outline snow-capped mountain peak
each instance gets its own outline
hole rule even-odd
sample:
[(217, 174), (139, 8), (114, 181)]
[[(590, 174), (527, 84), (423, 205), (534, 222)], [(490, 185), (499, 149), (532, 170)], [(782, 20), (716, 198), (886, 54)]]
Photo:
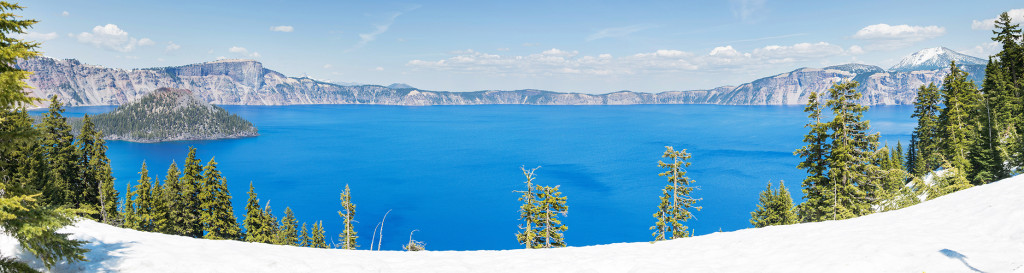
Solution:
[(931, 70), (943, 68), (949, 65), (950, 61), (955, 61), (959, 64), (966, 65), (985, 65), (988, 63), (983, 59), (957, 52), (944, 47), (936, 47), (922, 50), (912, 54), (904, 58), (890, 69), (890, 71), (904, 71)]

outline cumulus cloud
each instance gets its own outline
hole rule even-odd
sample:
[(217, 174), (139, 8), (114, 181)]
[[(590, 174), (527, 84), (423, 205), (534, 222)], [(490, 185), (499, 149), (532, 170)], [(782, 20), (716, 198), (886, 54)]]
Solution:
[(634, 25), (622, 27), (606, 28), (598, 31), (590, 35), (586, 39), (586, 41), (590, 41), (607, 38), (614, 38), (626, 36), (633, 33), (652, 28), (655, 27), (652, 25), (641, 24), (637, 25)]
[[(994, 17), (989, 19), (977, 20), (973, 20), (971, 25), (972, 29), (979, 30), (991, 30), (995, 29), (994, 25), (995, 21), (998, 17)], [(1008, 11), (1007, 11), (1012, 23), (1017, 24), (1021, 24), (1024, 20), (1024, 9), (1013, 9)]]
[(127, 33), (114, 24), (109, 24), (101, 26), (95, 26), (91, 32), (83, 32), (77, 35), (73, 35), (80, 43), (91, 44), (99, 48), (107, 49), (122, 52), (130, 52), (139, 46), (149, 46), (155, 44), (152, 40), (145, 38), (139, 39), (132, 37)]
[(60, 36), (55, 32), (48, 33), (44, 33), (32, 32), (30, 31), (24, 34), (14, 34), (15, 38), (33, 41), (46, 41), (55, 39)]
[(270, 29), (271, 31), (278, 32), (293, 32), (294, 30), (295, 29), (291, 26), (281, 25), (283, 26), (271, 26)]
[(173, 42), (168, 42), (168, 43), (165, 49), (166, 52), (175, 51), (180, 49), (181, 47), (181, 46), (176, 44), (172, 41)]
[(899, 25), (875, 24), (863, 28), (855, 33), (851, 38), (865, 40), (873, 43), (869, 46), (874, 49), (883, 49), (904, 47), (923, 40), (935, 38), (944, 35), (946, 31), (944, 27), (934, 26), (921, 26)]
[(801, 43), (783, 46), (775, 45), (758, 48), (748, 52), (742, 52), (729, 45), (716, 47), (706, 54), (697, 54), (681, 50), (665, 49), (617, 57), (608, 54), (590, 55), (580, 55), (578, 51), (553, 48), (535, 54), (525, 55), (501, 55), (469, 50), (454, 52), (454, 56), (438, 60), (412, 60), (406, 64), (414, 69), (437, 70), (470, 73), (481, 73), (535, 75), (581, 74), (586, 75), (627, 75), (648, 73), (699, 71), (711, 72), (722, 71), (745, 71), (762, 69), (767, 66), (790, 63), (816, 61), (835, 56), (857, 54), (861, 51), (858, 47), (847, 50), (840, 46), (822, 42), (817, 43)]

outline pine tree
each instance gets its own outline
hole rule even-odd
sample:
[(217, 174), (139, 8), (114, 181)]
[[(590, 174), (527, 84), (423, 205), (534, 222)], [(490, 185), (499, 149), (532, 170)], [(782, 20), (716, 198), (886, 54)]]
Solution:
[(521, 224), (518, 228), (522, 231), (515, 234), (519, 243), (525, 245), (527, 249), (539, 247), (533, 243), (538, 236), (535, 229), (537, 225), (538, 217), (540, 210), (538, 203), (535, 197), (533, 181), (535, 172), (539, 167), (528, 170), (522, 165), (521, 169), (526, 179), (526, 191), (517, 191), (523, 194), (518, 200), (524, 203), (520, 206), (520, 220), (524, 221), (525, 226)]
[(150, 193), (152, 197), (151, 208), (152, 223), (153, 231), (168, 234), (172, 233), (173, 227), (172, 229), (173, 224), (170, 220), (169, 215), (168, 195), (166, 192), (166, 187), (160, 183), (160, 182), (155, 176)]
[(797, 211), (803, 222), (820, 221), (826, 217), (823, 209), (830, 202), (824, 193), (831, 192), (833, 186), (827, 176), (828, 163), (825, 159), (831, 148), (828, 142), (828, 126), (821, 121), (822, 106), (818, 93), (811, 93), (804, 111), (808, 114), (810, 121), (804, 128), (810, 127), (808, 134), (804, 138), (805, 145), (793, 153), (804, 159), (796, 168), (806, 170), (808, 176), (801, 182), (805, 201), (798, 206)]
[(414, 232), (418, 231), (419, 230), (414, 230), (410, 232), (409, 240), (407, 244), (402, 246), (403, 250), (408, 251), (425, 251), (425, 245), (422, 241), (418, 241), (413, 239), (412, 236)]
[(954, 61), (950, 65), (951, 73), (944, 78), (942, 89), (944, 107), (939, 116), (939, 135), (942, 141), (939, 146), (944, 158), (948, 160), (951, 166), (966, 174), (973, 174), (970, 162), (970, 148), (976, 140), (975, 119), (974, 115), (978, 105), (978, 92), (975, 85), (967, 79), (967, 73), (959, 69)]
[[(4, 177), (0, 181), (0, 234), (8, 235), (17, 240), (22, 249), (38, 258), (47, 269), (61, 261), (70, 263), (86, 260), (84, 255), (87, 251), (83, 246), (86, 242), (69, 239), (67, 234), (57, 232), (57, 230), (72, 223), (75, 211), (46, 204), (41, 198), (43, 194), (28, 186), (33, 184), (38, 185), (45, 181), (28, 172), (22, 172), (22, 178), (18, 181)], [(10, 114), (17, 111), (24, 112), (25, 106), (30, 105), (39, 100), (28, 96), (29, 86), (23, 81), (29, 78), (30, 72), (16, 68), (17, 59), (32, 58), (40, 54), (35, 50), (40, 44), (15, 39), (26, 32), (37, 20), (24, 20), (13, 12), (23, 9), (20, 5), (4, 2), (0, 2), (0, 49), (0, 89), (0, 154), (6, 154), (20, 145), (33, 144), (35, 130), (25, 126), (8, 127), (14, 121), (8, 118)], [(11, 271), (29, 269), (28, 264), (6, 257), (0, 265), (0, 271)], [(1, 169), (29, 168), (36, 169), (26, 162), (12, 164), (0, 159)], [(25, 159), (39, 159), (38, 163), (43, 164), (41, 156), (37, 158), (25, 153)], [(11, 188), (18, 188), (19, 190), (7, 192)]]
[(303, 222), (300, 233), (298, 239), (298, 246), (305, 247), (310, 247), (311, 245), (311, 240), (307, 227), (307, 223)]
[(270, 205), (268, 201), (260, 214), (260, 228), (256, 230), (258, 240), (257, 242), (272, 244), (276, 244), (276, 237), (280, 232), (277, 225), (278, 221), (276, 217), (273, 214)]
[(131, 191), (130, 202), (126, 202), (126, 206), (131, 205), (132, 209), (132, 216), (130, 222), (125, 225), (130, 228), (142, 231), (156, 231), (153, 222), (153, 213), (154, 203), (152, 191), (153, 186), (152, 179), (149, 175), (147, 167), (144, 161), (139, 173), (140, 177), (136, 185), (134, 190)]
[(356, 205), (351, 200), (351, 195), (349, 186), (346, 184), (344, 191), (340, 194), (340, 200), (343, 210), (338, 212), (343, 221), (344, 231), (339, 234), (339, 238), (341, 241), (340, 248), (353, 250), (358, 247), (356, 240), (358, 237), (353, 225)]
[(179, 181), (182, 191), (180, 202), (183, 210), (178, 213), (183, 217), (179, 223), (181, 229), (180, 234), (193, 237), (198, 238), (203, 236), (203, 226), (201, 222), (201, 218), (202, 208), (199, 194), (202, 188), (202, 174), (203, 168), (200, 161), (196, 156), (196, 149), (190, 146), (184, 167), (183, 175)]
[(672, 159), (672, 163), (665, 163), (659, 160), (658, 166), (667, 170), (659, 175), (667, 177), (669, 183), (662, 191), (661, 201), (657, 212), (653, 215), (656, 219), (656, 224), (649, 229), (656, 231), (652, 234), (656, 241), (688, 237), (692, 235), (682, 223), (693, 217), (687, 209), (692, 208), (699, 211), (702, 207), (694, 206), (696, 202), (702, 200), (690, 197), (690, 193), (696, 188), (690, 186), (694, 181), (686, 176), (685, 168), (690, 166), (691, 162), (685, 162), (692, 156), (684, 150), (676, 151), (670, 146), (666, 146), (666, 150), (662, 157)]
[(322, 221), (317, 221), (319, 222), (314, 223), (313, 228), (310, 234), (310, 243), (309, 247), (316, 248), (328, 248), (325, 238), (324, 230), (322, 225)]
[(259, 206), (259, 200), (257, 194), (254, 189), (253, 183), (250, 181), (250, 188), (248, 192), (248, 199), (246, 207), (246, 216), (243, 222), (243, 227), (245, 231), (245, 241), (250, 242), (263, 242), (266, 238), (261, 237), (260, 230), (262, 230), (263, 219), (263, 211)]
[(67, 205), (73, 207), (78, 207), (78, 193), (84, 190), (80, 182), (77, 168), (78, 156), (70, 126), (61, 114), (65, 111), (55, 95), (51, 97), (49, 111), (43, 115), (42, 121), (39, 125), (42, 132), (42, 151), (44, 155), (47, 172), (46, 181), (50, 181), (44, 186), (43, 193), (49, 203), (55, 205)]
[(906, 159), (906, 165), (905, 170), (909, 173), (914, 174), (917, 168), (918, 160), (918, 152), (916, 147), (917, 145), (915, 139), (912, 138), (905, 155)]
[[(99, 174), (101, 166), (97, 166), (93, 164), (102, 164), (98, 161), (94, 162), (94, 158), (99, 157), (97, 152), (101, 151), (105, 152), (105, 148), (96, 148), (97, 141), (102, 141), (101, 137), (95, 129), (90, 117), (86, 114), (83, 118), (83, 125), (79, 134), (79, 138), (77, 144), (77, 151), (78, 157), (77, 168), (79, 172), (76, 179), (81, 187), (81, 192), (76, 193), (81, 207), (96, 211), (84, 216), (96, 220), (104, 220), (100, 210), (101, 204), (99, 199), (101, 178)], [(103, 145), (102, 142), (98, 145)]]
[(915, 111), (911, 118), (917, 118), (918, 123), (912, 135), (912, 142), (915, 146), (916, 153), (915, 158), (915, 167), (912, 171), (914, 175), (921, 176), (938, 168), (941, 161), (941, 153), (939, 145), (940, 141), (939, 130), (939, 115), (942, 108), (940, 107), (941, 97), (939, 89), (933, 83), (926, 86), (920, 86), (915, 103)]
[(217, 163), (212, 157), (204, 168), (201, 184), (203, 189), (199, 194), (202, 209), (201, 222), (205, 233), (204, 238), (211, 239), (240, 239), (240, 234), (239, 227), (233, 212), (231, 204), (231, 197), (226, 184), (226, 180), (217, 169)]
[(185, 222), (186, 214), (187, 216), (183, 192), (184, 194), (184, 188), (180, 181), (181, 173), (175, 162), (173, 160), (167, 171), (165, 179), (162, 188), (163, 201), (166, 211), (166, 219), (167, 223), (164, 227), (163, 233), (175, 235), (186, 235), (185, 230), (181, 225)]
[(567, 215), (568, 210), (568, 206), (566, 205), (567, 197), (562, 196), (558, 186), (553, 187), (545, 186), (536, 186), (534, 191), (540, 213), (537, 218), (536, 235), (534, 243), (534, 247), (543, 248), (566, 247), (563, 233), (569, 228), (558, 219), (558, 215)]
[(274, 244), (287, 245), (300, 246), (300, 243), (297, 224), (298, 224), (293, 212), (289, 207), (286, 207), (285, 212), (285, 216), (281, 220), (279, 232), (277, 238), (277, 242)]
[(933, 176), (935, 180), (933, 185), (929, 187), (927, 200), (930, 200), (954, 192), (972, 187), (966, 176), (966, 174), (952, 165), (951, 163), (947, 161), (942, 166), (946, 172), (941, 175), (935, 175)]
[(1022, 39), (1022, 33), (1019, 24), (1014, 24), (1008, 13), (1003, 12), (994, 23), (995, 28), (992, 40), (1002, 44), (1002, 50), (994, 56), (999, 60), (993, 64), (999, 68), (991, 73), (993, 84), (989, 84), (990, 75), (987, 70), (984, 89), (992, 91), (995, 112), (994, 117), (1000, 145), (998, 149), (1002, 158), (1006, 160), (1009, 164), (1008, 168), (1019, 174), (1024, 167), (1024, 45)]
[(857, 104), (863, 94), (855, 89), (858, 85), (855, 80), (843, 83), (836, 83), (828, 90), (829, 98), (826, 104), (833, 111), (834, 119), (827, 124), (831, 132), (831, 148), (827, 160), (829, 167), (828, 175), (831, 192), (824, 192), (825, 200), (831, 199), (833, 205), (824, 207), (822, 216), (829, 218), (815, 220), (819, 221), (829, 219), (833, 220), (850, 218), (870, 213), (870, 199), (874, 197), (872, 190), (877, 187), (870, 178), (865, 176), (871, 161), (871, 156), (877, 146), (878, 134), (867, 134), (870, 129), (867, 121), (862, 121), (863, 114), (869, 107)]
[(771, 182), (769, 182), (767, 188), (759, 194), (759, 203), (755, 211), (751, 213), (751, 224), (757, 228), (776, 225), (788, 225), (797, 223), (798, 219), (793, 205), (792, 198), (788, 191), (785, 187), (783, 182), (780, 182), (778, 190), (773, 191)]

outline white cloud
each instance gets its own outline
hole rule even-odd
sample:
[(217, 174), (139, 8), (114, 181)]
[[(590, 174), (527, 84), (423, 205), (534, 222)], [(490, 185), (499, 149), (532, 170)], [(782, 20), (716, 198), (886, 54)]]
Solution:
[(854, 45), (849, 48), (849, 53), (852, 54), (856, 55), (863, 54), (864, 52), (863, 48), (857, 45)]
[(382, 67), (378, 67), (380, 66), (377, 67), (373, 70), (378, 71), (384, 71), (384, 68)]
[(875, 24), (863, 28), (855, 33), (851, 38), (863, 40), (872, 42), (868, 49), (887, 49), (904, 47), (923, 40), (935, 38), (944, 35), (946, 31), (944, 27), (934, 26), (919, 26), (901, 25)]
[[(982, 20), (973, 20), (971, 26), (972, 29), (979, 30), (994, 30), (995, 21), (998, 17), (991, 18)], [(1013, 9), (1008, 11), (1007, 11), (1012, 23), (1017, 24), (1021, 24), (1024, 20), (1024, 9)]]
[(959, 52), (969, 55), (981, 57), (991, 56), (994, 55), (1002, 50), (1002, 44), (996, 41), (989, 41), (981, 44), (970, 48), (964, 49), (959, 50)]
[(154, 45), (153, 41), (147, 38), (137, 39), (131, 36), (114, 24), (108, 24), (101, 26), (95, 26), (91, 32), (83, 32), (77, 35), (73, 35), (79, 42), (93, 45), (97, 47), (122, 52), (130, 52), (139, 46), (145, 46)]
[(227, 50), (230, 51), (228, 52), (235, 53), (244, 54), (248, 54), (248, 50), (245, 48), (243, 47), (233, 46)]
[(453, 56), (438, 60), (411, 60), (406, 65), (416, 69), (437, 70), (470, 73), (489, 73), (501, 75), (517, 75), (536, 76), (566, 74), (599, 75), (627, 75), (651, 73), (698, 71), (707, 72), (759, 71), (772, 66), (789, 67), (781, 64), (819, 62), (830, 57), (857, 54), (862, 51), (857, 46), (847, 50), (840, 46), (822, 42), (817, 43), (801, 43), (785, 46), (773, 45), (755, 49), (748, 52), (742, 52), (730, 46), (715, 47), (706, 54), (696, 54), (680, 50), (664, 49), (619, 57), (614, 57), (610, 54), (582, 55), (577, 51), (565, 50), (554, 48), (530, 55), (500, 55), (468, 50), (453, 52)]
[(730, 0), (730, 8), (734, 16), (745, 22), (753, 22), (760, 18), (764, 12), (766, 0)]
[(586, 39), (586, 41), (591, 41), (606, 38), (612, 38), (623, 37), (633, 33), (652, 28), (655, 27), (652, 25), (641, 24), (637, 25), (634, 25), (622, 27), (608, 28), (600, 30), (590, 35)]
[(71, 14), (67, 11), (64, 11), (60, 14), (63, 16), (68, 16)]
[(358, 34), (360, 41), (352, 47), (349, 51), (362, 47), (371, 42), (375, 40), (377, 36), (384, 33), (388, 31), (390, 27), (395, 21), (401, 15), (406, 12), (409, 12), (418, 8), (420, 6), (415, 6), (411, 8), (401, 12), (396, 12), (389, 16), (384, 24), (375, 25), (373, 31), (368, 33), (362, 33)]
[(166, 52), (175, 51), (180, 49), (181, 47), (181, 46), (176, 44), (173, 42), (168, 42), (168, 44), (165, 49)]
[(323, 67), (325, 69), (331, 69), (333, 66), (330, 64), (324, 64)]
[(232, 46), (232, 47), (228, 49), (229, 52), (254, 58), (258, 58), (262, 56), (257, 52), (255, 52), (255, 51), (250, 54), (248, 49), (247, 49), (243, 47), (236, 46)]
[(48, 33), (44, 33), (32, 32), (30, 31), (24, 34), (14, 34), (15, 38), (33, 41), (46, 41), (55, 39), (60, 36), (55, 32)]
[(280, 26), (271, 26), (270, 29), (271, 31), (278, 32), (293, 32), (294, 30), (295, 29), (291, 26), (287, 26), (284, 25)]

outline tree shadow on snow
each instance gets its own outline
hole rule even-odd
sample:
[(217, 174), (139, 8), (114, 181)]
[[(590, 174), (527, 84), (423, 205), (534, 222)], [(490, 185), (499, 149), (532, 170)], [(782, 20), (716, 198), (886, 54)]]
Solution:
[(966, 260), (967, 256), (964, 255), (956, 251), (948, 249), (943, 249), (938, 252), (950, 258), (958, 259), (959, 260), (967, 267), (971, 270), (975, 272), (980, 272), (984, 273), (984, 271), (982, 271), (970, 265)]
[[(49, 272), (92, 272), (105, 271), (110, 268), (116, 267), (120, 259), (120, 255), (111, 255), (111, 253), (128, 247), (131, 244), (127, 242), (111, 243), (106, 243), (89, 241), (83, 246), (90, 251), (84, 254), (88, 261), (78, 262), (73, 263), (61, 262), (54, 265)], [(19, 260), (38, 270), (45, 269), (44, 264), (31, 253), (19, 247), (15, 252), (10, 254)]]

